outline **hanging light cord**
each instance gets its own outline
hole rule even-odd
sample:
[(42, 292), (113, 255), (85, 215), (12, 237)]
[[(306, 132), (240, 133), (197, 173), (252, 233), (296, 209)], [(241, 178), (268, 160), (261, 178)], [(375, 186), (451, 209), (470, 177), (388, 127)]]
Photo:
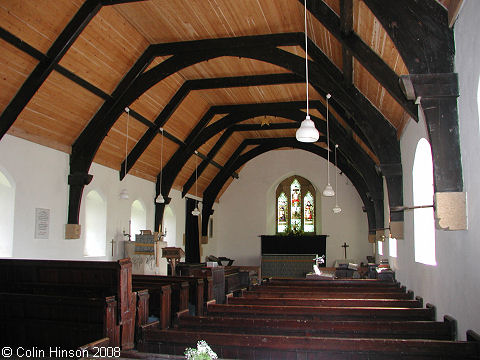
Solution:
[(330, 185), (329, 179), (330, 181), (329, 174), (329, 161), (330, 157), (329, 138), (329, 99), (331, 95), (327, 93), (326, 98), (326, 116), (327, 136), (327, 184)]
[(338, 207), (337, 194), (338, 196), (337, 179), (337, 175), (338, 171), (337, 164), (337, 152), (338, 144), (335, 144), (335, 168), (336, 166), (335, 173), (335, 201), (336, 207)]
[(164, 130), (165, 129), (161, 128), (160, 129), (162, 135), (161, 146), (161, 164), (160, 181), (160, 185), (159, 194), (163, 196), (162, 193), (162, 186), (163, 168), (163, 153), (164, 135)]
[(130, 110), (127, 106), (125, 109), (125, 110), (127, 113), (127, 121), (126, 136), (125, 155), (125, 166), (124, 177), (126, 177), (127, 171), (127, 167), (128, 155), (127, 150), (128, 146), (129, 128), (129, 116)]
[(304, 0), (305, 14), (305, 19), (304, 17), (305, 25), (305, 59), (306, 79), (306, 96), (307, 100), (306, 103), (306, 107), (307, 117), (309, 114), (309, 87), (308, 66), (308, 46), (307, 25), (307, 0)]
[[(196, 188), (196, 192), (195, 192), (197, 199), (198, 197), (198, 181), (197, 164), (197, 156), (198, 152), (196, 151), (195, 151), (195, 168), (196, 180), (195, 184)], [(197, 202), (197, 208), (198, 206), (198, 199), (196, 200)]]

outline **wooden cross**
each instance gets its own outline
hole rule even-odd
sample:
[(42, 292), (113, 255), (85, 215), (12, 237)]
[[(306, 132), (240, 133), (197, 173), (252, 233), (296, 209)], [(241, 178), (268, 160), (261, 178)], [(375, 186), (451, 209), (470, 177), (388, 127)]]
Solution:
[(345, 248), (344, 249), (345, 259), (347, 259), (347, 247), (349, 247), (349, 245), (344, 242), (344, 243), (341, 247)]
[(111, 242), (110, 242), (112, 245), (112, 259), (114, 255), (114, 243), (116, 243), (116, 241), (112, 238)]

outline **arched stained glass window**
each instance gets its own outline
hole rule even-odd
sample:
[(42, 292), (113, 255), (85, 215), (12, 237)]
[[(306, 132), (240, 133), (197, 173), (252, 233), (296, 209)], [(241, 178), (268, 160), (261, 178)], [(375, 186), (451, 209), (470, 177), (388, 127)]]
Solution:
[(304, 232), (314, 232), (314, 200), (312, 194), (308, 191), (306, 195), (304, 198)]
[(296, 230), (301, 229), (302, 224), (301, 203), (301, 188), (300, 183), (295, 178), (290, 187), (291, 191), (291, 228)]
[(287, 197), (283, 191), (278, 198), (277, 203), (277, 232), (281, 233), (286, 231), (288, 226), (288, 201)]
[(315, 198), (316, 191), (312, 184), (307, 179), (295, 175), (284, 180), (278, 185), (276, 193), (276, 207), (277, 211), (276, 222), (276, 229), (277, 233), (301, 232), (315, 234), (316, 229), (315, 224)]

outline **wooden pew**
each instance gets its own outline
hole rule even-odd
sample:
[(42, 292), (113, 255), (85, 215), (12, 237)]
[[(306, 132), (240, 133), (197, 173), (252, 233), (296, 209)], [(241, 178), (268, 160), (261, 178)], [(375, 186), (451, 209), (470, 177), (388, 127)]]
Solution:
[(272, 292), (265, 290), (256, 290), (259, 288), (254, 288), (254, 290), (250, 290), (242, 293), (242, 297), (261, 298), (328, 298), (371, 299), (413, 299), (414, 293), (410, 291), (408, 292), (378, 292), (374, 293), (364, 292), (335, 292), (334, 290), (330, 291), (302, 291), (296, 292), (287, 290), (283, 292), (280, 291)]
[(235, 318), (207, 316), (192, 316), (186, 315), (179, 318), (176, 328), (180, 330), (196, 331), (238, 333), (243, 334), (257, 334), (293, 336), (375, 338), (431, 339), (442, 340), (456, 340), (456, 322), (453, 318), (445, 316), (443, 322), (429, 321), (354, 321), (350, 320), (346, 321), (305, 320), (299, 321), (295, 319)]
[(180, 355), (188, 347), (195, 347), (196, 341), (205, 340), (217, 354), (221, 358), (244, 359), (274, 359), (278, 360), (289, 359), (407, 359), (478, 359), (480, 355), (480, 347), (478, 341), (455, 341), (412, 339), (383, 339), (314, 337), (263, 335), (252, 335), (228, 333), (223, 332), (218, 333), (199, 331), (164, 330), (142, 327), (142, 341), (140, 351)]
[(345, 279), (323, 280), (308, 279), (288, 278), (272, 278), (263, 284), (266, 286), (305, 286), (318, 288), (321, 287), (357, 287), (368, 288), (372, 287), (391, 288), (401, 288), (399, 282), (383, 281), (375, 279)]
[(207, 297), (209, 292), (213, 299), (213, 294), (211, 288), (209, 291), (208, 286), (212, 286), (211, 282), (207, 285), (207, 289), (205, 289), (205, 284), (204, 279), (200, 277), (178, 276), (147, 275), (139, 275), (135, 274), (133, 277), (133, 282), (140, 281), (146, 281), (150, 282), (161, 281), (169, 281), (178, 283), (182, 283), (186, 281), (189, 283), (189, 292), (188, 301), (189, 305), (195, 308), (194, 315), (203, 315), (204, 307), (207, 301), (211, 300), (211, 298), (205, 298), (205, 290), (207, 290)]
[(137, 275), (133, 275), (132, 283), (135, 289), (148, 289), (151, 295), (150, 303), (151, 307), (151, 313), (160, 318), (164, 317), (167, 303), (166, 297), (168, 292), (163, 286), (167, 286), (171, 288), (170, 307), (170, 320), (169, 325), (174, 321), (178, 312), (188, 309), (189, 287), (189, 283), (186, 281), (182, 281), (155, 279), (147, 279), (137, 278)]
[(105, 261), (79, 261), (45, 260), (0, 259), (0, 290), (5, 292), (59, 296), (104, 298), (110, 296), (115, 296), (117, 307), (117, 324), (120, 328), (120, 334), (119, 345), (124, 349), (130, 349), (134, 347), (135, 318), (136, 306), (136, 298), (132, 291), (131, 283), (132, 265), (130, 259), (123, 259), (115, 262)]
[[(171, 289), (170, 285), (151, 285), (146, 287), (139, 285), (132, 288), (138, 292), (148, 292), (147, 304), (143, 305), (143, 309), (139, 310), (142, 312), (142, 321), (146, 315), (147, 321), (149, 316), (158, 317), (159, 326), (162, 328), (167, 328), (171, 326), (172, 317), (171, 314)], [(138, 312), (138, 306), (137, 308), (137, 314)], [(144, 303), (145, 299), (143, 299)]]
[(214, 304), (209, 304), (207, 308), (207, 315), (212, 316), (237, 317), (272, 318), (291, 318), (301, 320), (309, 319), (326, 320), (372, 320), (423, 321), (435, 321), (435, 308), (427, 303), (427, 308), (393, 308), (371, 307), (313, 307), (291, 306), (242, 305)]
[(259, 305), (282, 306), (312, 306), (341, 307), (387, 307), (410, 308), (423, 308), (423, 303), (421, 299), (412, 300), (398, 299), (350, 299), (346, 298), (332, 299), (313, 298), (309, 299), (301, 298), (264, 298), (242, 297), (227, 297), (227, 304), (238, 305)]
[(115, 297), (95, 298), (73, 297), (50, 295), (7, 293), (3, 291), (0, 295), (0, 345), (14, 347), (20, 346), (25, 347), (37, 346), (41, 348), (58, 346), (64, 349), (75, 349), (82, 345), (104, 337), (109, 337), (109, 346), (120, 346), (120, 328), (117, 324), (117, 304)]
[(407, 290), (403, 287), (383, 287), (377, 286), (369, 287), (363, 286), (359, 287), (351, 286), (342, 286), (338, 285), (329, 287), (327, 286), (315, 287), (317, 286), (293, 285), (268, 285), (268, 283), (263, 285), (254, 287), (251, 289), (255, 291), (274, 292), (338, 292), (336, 293), (344, 292), (355, 293), (353, 292), (384, 293), (403, 293)]

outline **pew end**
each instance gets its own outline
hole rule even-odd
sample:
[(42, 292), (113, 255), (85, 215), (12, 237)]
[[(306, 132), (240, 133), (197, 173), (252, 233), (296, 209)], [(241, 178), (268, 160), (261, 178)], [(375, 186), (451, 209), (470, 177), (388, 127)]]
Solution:
[(458, 337), (457, 332), (457, 323), (456, 319), (448, 315), (445, 315), (444, 318), (444, 322), (448, 325), (450, 332), (452, 341), (456, 341)]

